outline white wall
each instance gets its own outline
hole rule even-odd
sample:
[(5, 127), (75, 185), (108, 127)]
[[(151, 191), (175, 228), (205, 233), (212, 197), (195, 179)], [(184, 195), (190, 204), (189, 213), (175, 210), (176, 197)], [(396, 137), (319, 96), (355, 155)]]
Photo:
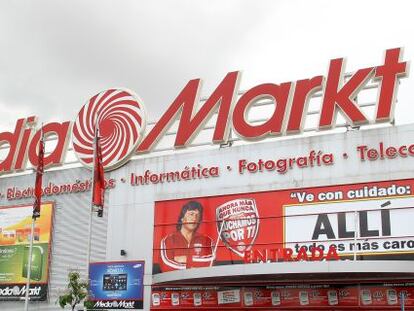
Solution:
[[(377, 148), (380, 141), (386, 146), (399, 146), (414, 143), (414, 124), (404, 126), (351, 131), (343, 133), (331, 134), (247, 144), (242, 146), (222, 148), (214, 145), (211, 150), (176, 154), (153, 158), (145, 158), (132, 161), (122, 168), (112, 172), (110, 176), (117, 179), (117, 187), (109, 192), (110, 206), (108, 223), (107, 260), (142, 259), (146, 262), (146, 275), (145, 308), (149, 310), (152, 261), (152, 236), (154, 213), (154, 201), (227, 194), (339, 184), (409, 178), (413, 178), (414, 156), (372, 161), (361, 161), (356, 149), (357, 145), (367, 145)], [(251, 161), (307, 156), (311, 150), (333, 153), (335, 164), (328, 166), (318, 166), (303, 168), (296, 167), (281, 175), (275, 171), (238, 174), (238, 160), (243, 159)], [(191, 180), (151, 185), (130, 186), (129, 181), (130, 173), (143, 175), (147, 169), (155, 173), (161, 173), (182, 170), (187, 166), (196, 166), (200, 163), (203, 167), (216, 166), (220, 167), (220, 176), (215, 178)], [(127, 250), (127, 257), (120, 257), (120, 249)], [(118, 182), (122, 178), (126, 178), (126, 183)], [(348, 158), (344, 160), (343, 153), (348, 153)], [(232, 171), (227, 170), (227, 166), (232, 166)]]
[[(164, 156), (139, 158), (114, 171), (107, 174), (106, 178), (116, 178), (116, 187), (107, 192), (107, 208), (103, 219), (94, 219), (94, 234), (92, 260), (145, 260), (145, 295), (144, 306), (148, 311), (150, 303), (150, 287), (152, 280), (152, 242), (154, 211), (154, 201), (205, 196), (316, 186), (409, 178), (414, 177), (414, 157), (399, 158), (373, 161), (360, 161), (355, 147), (362, 144), (377, 147), (381, 141), (388, 145), (397, 146), (414, 143), (414, 125), (351, 131), (343, 133), (318, 135), (307, 137), (275, 140), (223, 148), (216, 145), (207, 150), (180, 152)], [(44, 198), (56, 201), (56, 205), (51, 262), (49, 301), (31, 304), (30, 310), (42, 311), (58, 309), (55, 303), (59, 290), (64, 287), (68, 269), (76, 267), (85, 275), (87, 232), (87, 215), (90, 204), (90, 192), (73, 194), (65, 194)], [(308, 156), (311, 150), (334, 154), (334, 165), (292, 169), (283, 174), (275, 172), (250, 173), (238, 174), (238, 161), (243, 158), (249, 161), (272, 160), (288, 157)], [(197, 164), (207, 167), (218, 166), (220, 170), (220, 177), (150, 185), (130, 186), (130, 173), (142, 175), (148, 170), (157, 173), (182, 170), (187, 166), (197, 166)], [(90, 178), (90, 172), (84, 168), (46, 172), (44, 182), (66, 183)], [(0, 179), (0, 193), (4, 194), (10, 186), (26, 187), (34, 185), (34, 174)], [(0, 310), (22, 310), (23, 302), (0, 302)], [(10, 201), (0, 196), (0, 205), (11, 205), (32, 202), (32, 199)], [(126, 250), (127, 256), (120, 256), (120, 249)], [(343, 152), (348, 153), (349, 159), (343, 159)], [(227, 170), (227, 166), (231, 166), (232, 170)]]

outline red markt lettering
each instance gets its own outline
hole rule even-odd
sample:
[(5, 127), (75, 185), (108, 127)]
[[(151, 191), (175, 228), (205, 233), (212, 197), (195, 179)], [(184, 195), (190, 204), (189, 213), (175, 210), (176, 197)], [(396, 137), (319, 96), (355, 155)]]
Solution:
[[(138, 148), (138, 152), (147, 152), (151, 150), (182, 110), (181, 117), (179, 121), (175, 147), (185, 147), (210, 117), (212, 112), (218, 109), (218, 115), (212, 139), (214, 143), (222, 143), (228, 141), (229, 113), (233, 111), (231, 116), (233, 128), (240, 137), (247, 140), (258, 139), (263, 139), (270, 136), (301, 132), (307, 110), (309, 97), (315, 92), (320, 90), (324, 92), (320, 114), (318, 129), (329, 129), (334, 126), (336, 116), (340, 110), (351, 125), (358, 125), (392, 120), (392, 115), (398, 78), (406, 76), (407, 70), (406, 62), (399, 62), (401, 48), (387, 50), (383, 66), (371, 67), (358, 70), (344, 83), (344, 58), (331, 60), (325, 84), (325, 77), (319, 76), (298, 81), (278, 84), (267, 83), (256, 86), (246, 91), (236, 102), (234, 98), (238, 90), (238, 72), (229, 73), (199, 110), (194, 113), (194, 108), (198, 99), (200, 79), (190, 81), (174, 101), (160, 120), (148, 134)], [(369, 120), (354, 101), (360, 90), (374, 76), (375, 80), (380, 80), (380, 87), (376, 116)], [(275, 108), (271, 116), (259, 125), (249, 124), (248, 119), (249, 108), (264, 97), (274, 101)]]
[(360, 90), (370, 77), (374, 68), (359, 69), (349, 80), (349, 81), (338, 90), (339, 85), (343, 78), (343, 59), (336, 59), (331, 61), (326, 84), (325, 93), (322, 104), (319, 126), (320, 129), (327, 128), (332, 128), (336, 114), (336, 108), (340, 108), (344, 115), (352, 125), (359, 125), (369, 122), (353, 100), (358, 92)]
[(195, 115), (193, 116), (194, 107), (198, 96), (200, 84), (200, 79), (191, 80), (184, 88), (149, 134), (147, 135), (138, 148), (138, 152), (145, 152), (150, 150), (151, 148), (167, 129), (178, 115), (179, 111), (182, 110), (180, 121), (175, 142), (175, 147), (183, 147), (196, 135), (198, 131), (211, 115), (214, 111), (215, 107), (219, 106), (218, 116), (213, 138), (213, 141), (219, 143), (227, 141), (228, 125), (229, 113), (237, 86), (239, 72), (230, 72), (222, 81), (210, 97)]
[(323, 76), (318, 76), (308, 79), (297, 81), (294, 96), (292, 102), (292, 106), (291, 111), (287, 128), (287, 132), (292, 134), (298, 132), (302, 132), (304, 118), (306, 114), (309, 100), (312, 94), (322, 89), (322, 85), (324, 78)]
[(407, 62), (399, 62), (400, 54), (400, 48), (394, 48), (386, 51), (385, 61), (383, 66), (377, 67), (375, 77), (381, 80), (381, 85), (376, 118), (376, 122), (383, 121), (391, 121), (393, 113), (392, 109), (394, 105), (395, 101), (396, 91), (398, 85), (397, 78), (406, 76), (407, 72)]
[[(233, 126), (235, 131), (242, 137), (249, 139), (262, 137), (266, 135), (280, 135), (282, 131), (282, 125), (292, 84), (291, 82), (287, 83), (284, 83), (280, 85), (274, 84), (265, 84), (254, 87), (241, 96), (233, 112)], [(263, 124), (254, 126), (248, 123), (246, 118), (248, 107), (252, 105), (255, 102), (264, 98), (270, 98), (276, 103), (276, 107), (271, 117)]]

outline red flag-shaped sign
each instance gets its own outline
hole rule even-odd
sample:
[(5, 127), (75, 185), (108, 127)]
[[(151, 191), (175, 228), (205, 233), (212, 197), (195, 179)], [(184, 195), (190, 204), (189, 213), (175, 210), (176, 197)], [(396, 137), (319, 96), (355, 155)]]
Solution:
[(96, 133), (95, 142), (94, 168), (93, 177), (93, 190), (92, 203), (94, 207), (97, 211), (99, 217), (102, 217), (103, 213), (104, 199), (104, 193), (105, 189), (104, 182), (104, 172), (101, 149), (100, 144), (99, 132), (97, 129)]
[(42, 192), (42, 180), (44, 169), (44, 143), (43, 136), (42, 134), (39, 144), (38, 163), (36, 173), (36, 177), (34, 195), (35, 193), (35, 201), (33, 207), (33, 211), (32, 218), (35, 219), (39, 217), (40, 217), (41, 198)]

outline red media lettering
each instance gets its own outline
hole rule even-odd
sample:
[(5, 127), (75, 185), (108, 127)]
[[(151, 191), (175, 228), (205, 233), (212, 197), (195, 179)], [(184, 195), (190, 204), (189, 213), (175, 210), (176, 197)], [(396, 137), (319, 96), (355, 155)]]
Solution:
[(40, 129), (35, 132), (33, 129), (36, 122), (36, 117), (32, 116), (26, 119), (19, 119), (16, 123), (14, 132), (6, 132), (0, 133), (0, 146), (7, 145), (9, 146), (8, 153), (5, 158), (0, 164), (0, 174), (8, 172), (23, 170), (27, 167), (27, 159), (33, 166), (37, 166), (37, 161), (38, 157), (37, 153), (41, 132), (43, 130), (45, 137), (55, 136), (57, 140), (54, 146), (53, 150), (47, 150), (47, 154), (44, 159), (44, 163), (45, 167), (48, 167), (61, 164), (64, 158), (65, 153), (67, 149), (67, 145), (69, 138), (71, 122), (67, 121), (68, 122), (59, 123), (55, 122), (44, 125), (42, 129)]

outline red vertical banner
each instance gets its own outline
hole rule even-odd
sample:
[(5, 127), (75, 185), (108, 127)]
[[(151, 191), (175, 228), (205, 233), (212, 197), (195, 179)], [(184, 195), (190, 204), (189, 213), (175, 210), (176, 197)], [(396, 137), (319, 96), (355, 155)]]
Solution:
[(95, 136), (95, 153), (94, 157), (93, 188), (92, 204), (96, 209), (99, 217), (102, 217), (103, 213), (104, 201), (104, 195), (105, 189), (104, 180), (105, 182), (104, 175), (104, 170), (103, 165), (101, 148), (100, 143), (99, 131), (97, 128)]
[(35, 201), (34, 201), (32, 218), (35, 219), (39, 217), (40, 217), (41, 195), (42, 197), (42, 179), (44, 171), (44, 147), (45, 149), (43, 135), (42, 133), (39, 143), (38, 161), (37, 166), (36, 173), (35, 188), (34, 192), (35, 196)]

